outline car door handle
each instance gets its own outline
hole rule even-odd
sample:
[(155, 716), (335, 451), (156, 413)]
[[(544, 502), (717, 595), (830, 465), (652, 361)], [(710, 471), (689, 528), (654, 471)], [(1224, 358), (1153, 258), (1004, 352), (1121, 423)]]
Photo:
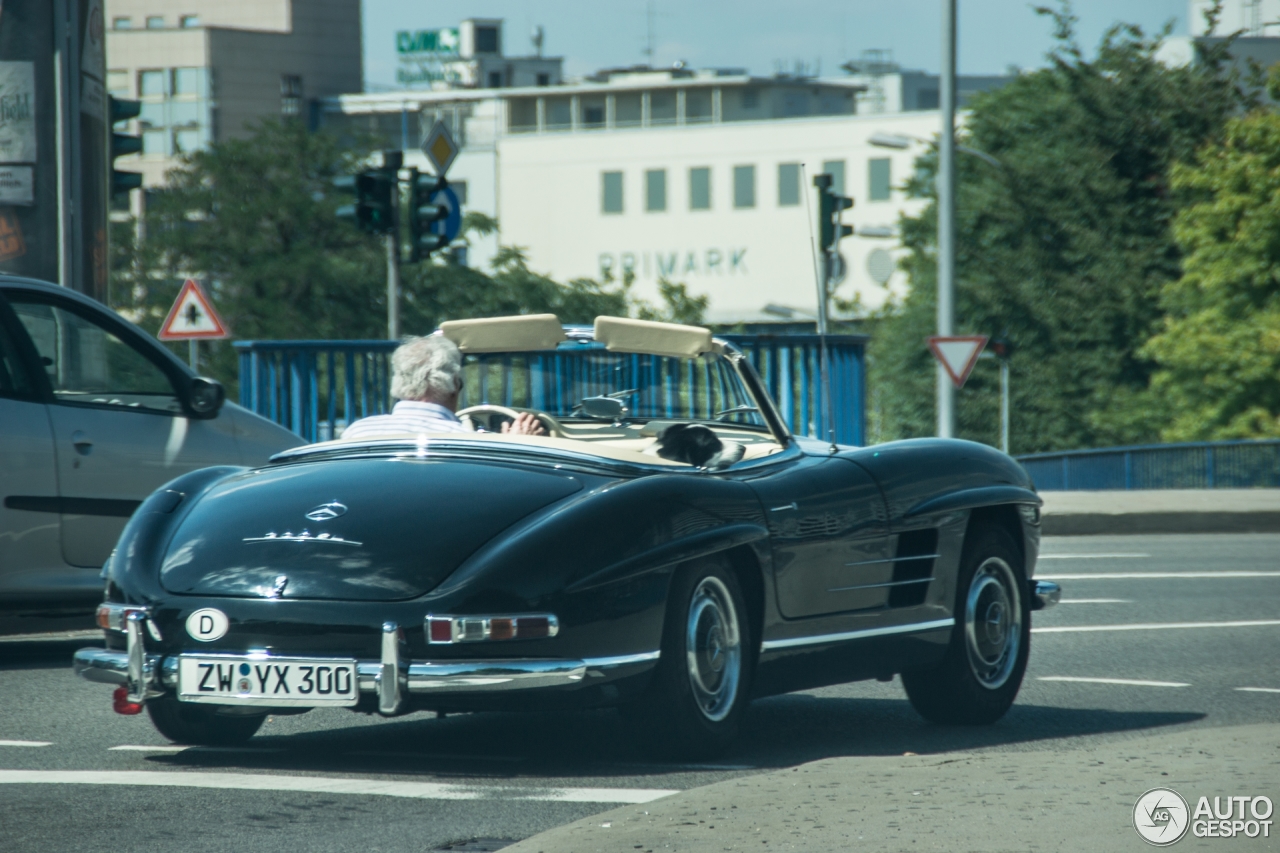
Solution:
[(71, 439), (73, 445), (78, 453), (85, 456), (90, 455), (93, 447), (93, 442), (81, 431), (77, 431), (72, 434)]
[(793, 500), (791, 503), (784, 505), (770, 508), (770, 512), (776, 512), (794, 510), (798, 510), (798, 504)]

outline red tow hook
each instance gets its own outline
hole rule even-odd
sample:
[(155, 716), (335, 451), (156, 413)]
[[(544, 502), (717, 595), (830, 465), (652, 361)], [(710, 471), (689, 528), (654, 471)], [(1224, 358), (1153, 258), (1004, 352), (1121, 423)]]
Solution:
[(127, 687), (122, 686), (115, 689), (113, 693), (113, 700), (112, 705), (115, 712), (122, 715), (136, 715), (141, 713), (143, 709), (143, 703), (128, 701), (128, 691)]

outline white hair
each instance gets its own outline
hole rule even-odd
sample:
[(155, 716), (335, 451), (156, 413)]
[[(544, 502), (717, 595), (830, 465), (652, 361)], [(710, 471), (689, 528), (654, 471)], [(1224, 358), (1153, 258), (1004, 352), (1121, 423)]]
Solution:
[(392, 373), (390, 395), (401, 400), (423, 400), (438, 402), (456, 393), (461, 387), (462, 355), (456, 344), (441, 334), (422, 337), (410, 336), (395, 350), (391, 358)]

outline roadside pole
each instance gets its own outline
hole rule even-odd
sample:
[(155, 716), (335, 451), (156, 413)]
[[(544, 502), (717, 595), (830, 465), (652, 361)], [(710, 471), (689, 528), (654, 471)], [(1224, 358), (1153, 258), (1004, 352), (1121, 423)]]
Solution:
[(198, 340), (193, 338), (189, 340), (189, 363), (193, 371), (198, 372), (198, 363), (199, 359), (198, 346)]
[(387, 261), (387, 324), (389, 340), (399, 340), (399, 313), (398, 308), (400, 285), (398, 233), (394, 231), (384, 236)]
[[(954, 335), (955, 274), (956, 270), (955, 139), (956, 4), (956, 0), (943, 0), (943, 36), (940, 90), (942, 125), (939, 146), (939, 168), (937, 186), (937, 336), (945, 338)], [(943, 367), (939, 364), (936, 375), (937, 411), (937, 436), (952, 438), (955, 432), (955, 386)]]
[(1001, 428), (1001, 449), (1003, 453), (1009, 454), (1010, 414), (1009, 381), (1009, 362), (1007, 358), (1000, 358)]

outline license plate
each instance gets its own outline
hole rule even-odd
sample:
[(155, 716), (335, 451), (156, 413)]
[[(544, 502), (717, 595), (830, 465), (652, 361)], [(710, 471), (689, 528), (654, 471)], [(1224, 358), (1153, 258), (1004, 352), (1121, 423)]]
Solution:
[(184, 701), (226, 704), (251, 704), (288, 707), (350, 706), (357, 704), (359, 694), (356, 661), (349, 660), (293, 658), (181, 655), (179, 659), (178, 697)]

